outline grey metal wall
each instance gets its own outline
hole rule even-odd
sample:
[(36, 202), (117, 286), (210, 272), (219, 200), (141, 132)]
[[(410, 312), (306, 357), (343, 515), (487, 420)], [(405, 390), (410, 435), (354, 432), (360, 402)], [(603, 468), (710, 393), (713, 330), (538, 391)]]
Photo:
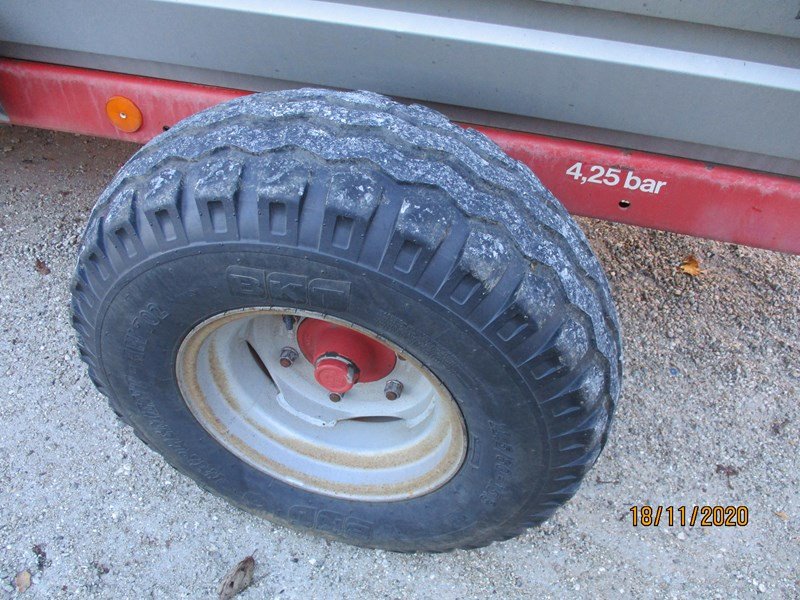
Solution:
[(570, 3), (509, 0), (504, 2), (399, 0), (336, 2), (309, 0), (124, 0), (1, 0), (0, 5), (0, 54), (222, 84), (238, 81), (253, 89), (275, 87), (284, 82), (373, 90), (387, 94), (470, 109), (473, 120), (502, 125), (511, 121), (526, 129), (573, 132), (572, 136), (786, 173), (800, 174), (800, 20), (795, 19), (798, 2), (716, 2), (730, 11), (714, 11), (710, 2), (664, 3), (658, 17), (626, 0), (579, 0)]

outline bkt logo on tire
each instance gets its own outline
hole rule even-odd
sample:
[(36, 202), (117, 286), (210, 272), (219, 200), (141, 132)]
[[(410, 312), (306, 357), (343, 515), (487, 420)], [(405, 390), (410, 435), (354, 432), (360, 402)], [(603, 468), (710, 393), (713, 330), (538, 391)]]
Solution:
[(345, 310), (349, 307), (350, 293), (350, 282), (318, 278), (310, 279), (306, 276), (279, 272), (269, 272), (249, 267), (231, 266), (226, 271), (226, 278), (231, 295), (263, 298), (300, 305), (306, 305), (333, 310)]

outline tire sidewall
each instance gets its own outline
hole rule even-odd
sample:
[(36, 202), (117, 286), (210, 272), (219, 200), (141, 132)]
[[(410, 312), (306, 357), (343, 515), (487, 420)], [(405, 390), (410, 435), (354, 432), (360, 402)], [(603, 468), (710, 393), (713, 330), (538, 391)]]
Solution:
[[(187, 247), (149, 260), (120, 278), (102, 304), (96, 341), (105, 376), (124, 416), (174, 467), (193, 476), (204, 487), (246, 509), (291, 525), (310, 529), (354, 544), (404, 550), (443, 549), (480, 543), (535, 502), (549, 475), (549, 439), (533, 389), (506, 357), (470, 323), (427, 296), (384, 275), (338, 259), (285, 247), (248, 243), (229, 243)], [(389, 502), (364, 502), (332, 497), (306, 491), (265, 474), (239, 459), (211, 437), (191, 413), (178, 388), (175, 365), (179, 347), (188, 333), (202, 321), (232, 309), (275, 306), (318, 311), (357, 324), (395, 343), (428, 367), (450, 391), (463, 414), (468, 433), (468, 452), (460, 471), (440, 489), (418, 498)]]

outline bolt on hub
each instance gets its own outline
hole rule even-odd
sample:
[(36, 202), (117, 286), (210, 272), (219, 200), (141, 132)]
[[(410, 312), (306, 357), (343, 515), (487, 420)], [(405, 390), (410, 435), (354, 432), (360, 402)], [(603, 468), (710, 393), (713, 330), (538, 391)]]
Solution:
[(281, 366), (285, 368), (291, 367), (298, 357), (299, 355), (297, 351), (293, 347), (286, 347), (282, 348), (280, 357), (279, 361)]
[(400, 381), (394, 380), (389, 380), (386, 384), (384, 389), (384, 393), (386, 398), (391, 401), (398, 399), (401, 395), (403, 390), (403, 385)]

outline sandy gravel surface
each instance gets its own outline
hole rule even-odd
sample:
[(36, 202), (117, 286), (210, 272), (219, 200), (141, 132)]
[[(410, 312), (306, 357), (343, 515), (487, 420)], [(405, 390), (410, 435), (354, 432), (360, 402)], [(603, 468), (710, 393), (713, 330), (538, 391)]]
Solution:
[[(624, 328), (627, 368), (615, 427), (605, 452), (575, 498), (544, 526), (511, 541), (476, 550), (437, 555), (401, 555), (353, 548), (277, 527), (226, 505), (171, 469), (119, 422), (93, 387), (77, 355), (68, 312), (69, 284), (78, 238), (96, 196), (136, 147), (92, 138), (0, 127), (0, 597), (15, 597), (13, 578), (27, 569), (33, 582), (22, 598), (211, 598), (222, 576), (238, 561), (255, 551), (255, 582), (240, 598), (514, 598), (553, 597), (797, 598), (800, 594), (800, 295), (800, 257), (585, 220), (581, 220), (610, 277)], [(632, 527), (629, 507), (641, 505), (748, 505), (751, 523), (744, 528)], [(699, 257), (704, 273), (693, 279), (675, 268), (687, 253)]]

